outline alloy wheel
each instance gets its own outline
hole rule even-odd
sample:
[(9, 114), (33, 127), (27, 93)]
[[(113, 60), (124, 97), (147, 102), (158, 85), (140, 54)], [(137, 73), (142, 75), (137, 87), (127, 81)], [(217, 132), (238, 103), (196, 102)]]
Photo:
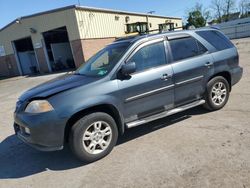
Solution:
[(108, 147), (112, 139), (112, 131), (111, 126), (106, 122), (102, 121), (98, 121), (93, 123), (86, 129), (86, 130), (83, 135), (83, 145), (85, 150), (90, 154), (99, 154), (106, 150)]
[(217, 82), (217, 84), (216, 82), (212, 88), (211, 95), (212, 102), (216, 105), (221, 105), (225, 100), (227, 96), (227, 90), (226, 85), (222, 82)]

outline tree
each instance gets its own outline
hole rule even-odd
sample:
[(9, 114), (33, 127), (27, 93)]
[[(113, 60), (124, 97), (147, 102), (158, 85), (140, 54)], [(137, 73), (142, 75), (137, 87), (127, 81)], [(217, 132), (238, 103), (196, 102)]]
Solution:
[(216, 23), (220, 23), (225, 21), (229, 21), (231, 15), (236, 9), (236, 7), (235, 0), (212, 0), (211, 3), (211, 8), (214, 12), (214, 18)]
[(210, 16), (210, 12), (205, 9), (203, 9), (202, 5), (198, 3), (197, 3), (194, 8), (190, 11), (188, 13), (188, 17), (187, 22), (188, 22), (186, 26), (188, 27), (193, 26), (196, 28), (202, 27), (206, 26), (207, 21)]
[(239, 9), (241, 14), (241, 18), (242, 18), (250, 16), (250, 0), (241, 0), (239, 3)]
[(223, 0), (223, 8), (224, 18), (226, 22), (229, 21), (230, 15), (235, 9), (235, 0)]
[(211, 4), (211, 8), (214, 12), (214, 18), (215, 18), (217, 23), (221, 23), (222, 22), (223, 6), (222, 0), (212, 0)]

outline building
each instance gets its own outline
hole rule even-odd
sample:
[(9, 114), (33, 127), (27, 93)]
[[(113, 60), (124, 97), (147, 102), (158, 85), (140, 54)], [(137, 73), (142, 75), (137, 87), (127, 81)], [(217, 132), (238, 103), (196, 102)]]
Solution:
[(15, 20), (4, 27), (0, 31), (0, 76), (6, 76), (27, 75), (37, 73), (45, 73), (57, 71), (65, 69), (73, 69), (78, 67), (99, 50), (119, 37), (126, 36), (138, 32), (136, 31), (145, 32), (148, 30), (171, 30), (182, 27), (182, 22), (181, 18), (170, 17), (139, 13), (121, 11), (78, 6), (74, 5), (66, 7), (44, 12), (22, 17)]

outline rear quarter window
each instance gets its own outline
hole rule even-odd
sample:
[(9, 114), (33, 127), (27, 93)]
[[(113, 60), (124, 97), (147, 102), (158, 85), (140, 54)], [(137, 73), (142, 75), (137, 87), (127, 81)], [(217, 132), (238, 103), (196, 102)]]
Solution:
[(196, 33), (201, 37), (211, 44), (213, 46), (219, 51), (234, 47), (234, 46), (228, 38), (221, 33), (217, 31), (211, 30), (209, 31), (197, 31)]

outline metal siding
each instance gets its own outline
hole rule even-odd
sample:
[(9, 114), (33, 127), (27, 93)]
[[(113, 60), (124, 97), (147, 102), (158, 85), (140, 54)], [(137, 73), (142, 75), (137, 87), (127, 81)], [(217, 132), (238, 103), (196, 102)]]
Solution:
[(246, 17), (248, 18), (243, 18), (230, 21), (219, 24), (213, 25), (213, 26), (218, 28), (226, 35), (231, 39), (247, 37), (250, 37), (250, 17)]
[[(21, 20), (20, 24), (15, 23), (0, 31), (0, 45), (3, 45), (5, 49), (6, 55), (14, 53), (11, 45), (11, 41), (12, 41), (31, 36), (33, 44), (37, 43), (41, 43), (42, 36), (42, 32), (43, 32), (60, 27), (65, 26), (67, 27), (69, 38), (70, 40), (74, 40), (79, 39), (79, 35), (76, 23), (75, 14), (75, 13), (74, 9), (67, 9), (69, 10), (65, 10), (37, 16), (21, 19)], [(29, 28), (33, 28), (37, 30), (37, 33), (33, 34), (30, 33)]]
[(235, 39), (240, 38), (249, 37), (250, 35), (250, 23), (246, 23), (244, 24), (236, 25), (224, 27), (221, 27), (220, 30), (227, 36), (231, 39)]
[[(178, 26), (177, 27), (182, 27), (182, 20), (178, 19), (169, 19), (159, 18), (153, 17), (149, 17), (149, 23), (152, 23), (152, 28), (150, 28), (150, 30), (159, 29), (159, 24), (167, 23), (166, 22), (166, 21), (176, 24), (177, 22)], [(174, 26), (176, 27), (176, 25)]]
[[(125, 32), (126, 26), (125, 17), (127, 16), (131, 17), (128, 23), (142, 22), (146, 22), (146, 16), (142, 16), (136, 15), (112, 13), (91, 11), (87, 10), (81, 10), (77, 9), (76, 11), (76, 15), (79, 28), (80, 36), (81, 39), (97, 38), (120, 37), (126, 35)], [(149, 23), (152, 23), (152, 28), (150, 28), (150, 30), (154, 30), (159, 28), (158, 25), (161, 24), (165, 23), (166, 21), (170, 21), (178, 24), (178, 27), (182, 27), (182, 20), (173, 18), (169, 19), (163, 17), (161, 18), (156, 17), (152, 17), (149, 15)], [(115, 16), (119, 16), (119, 20), (117, 21), (115, 20)]]

